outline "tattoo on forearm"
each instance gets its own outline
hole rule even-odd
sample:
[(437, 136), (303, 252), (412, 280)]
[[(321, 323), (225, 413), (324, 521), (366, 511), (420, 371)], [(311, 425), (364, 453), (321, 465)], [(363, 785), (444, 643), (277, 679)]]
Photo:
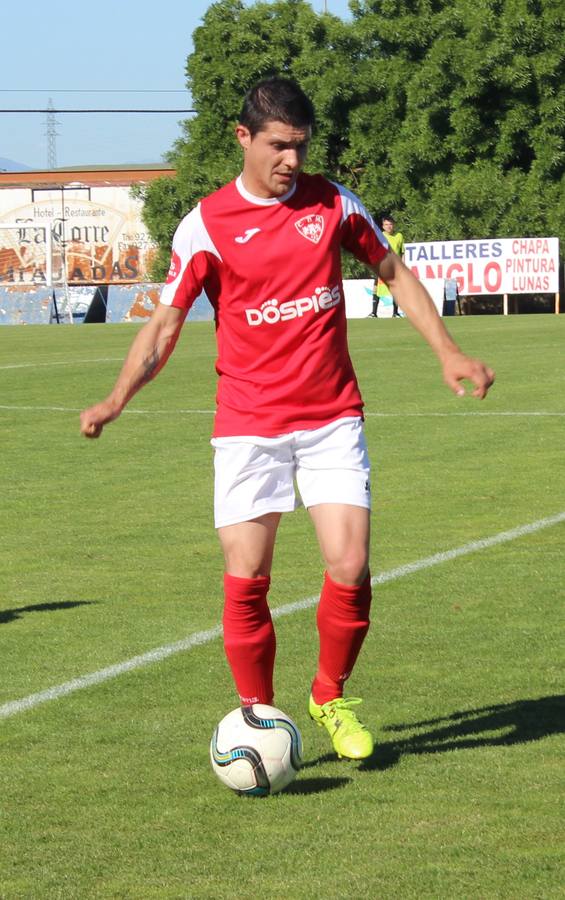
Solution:
[(159, 366), (160, 358), (158, 350), (155, 348), (149, 356), (143, 360), (143, 366), (145, 371), (140, 380), (140, 384), (144, 384), (151, 380)]

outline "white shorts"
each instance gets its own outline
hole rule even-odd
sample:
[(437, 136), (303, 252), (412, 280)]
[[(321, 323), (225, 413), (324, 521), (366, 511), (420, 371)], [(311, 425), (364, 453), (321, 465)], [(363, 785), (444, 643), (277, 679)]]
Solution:
[(211, 442), (215, 450), (215, 491), (214, 508), (216, 528), (251, 520), (268, 513), (292, 511), (302, 504), (295, 491), (295, 480), (302, 502), (307, 508), (323, 503), (338, 503), (371, 508), (370, 467), (362, 420), (358, 417), (345, 417), (317, 429), (297, 431), (276, 437), (245, 436), (214, 438)]

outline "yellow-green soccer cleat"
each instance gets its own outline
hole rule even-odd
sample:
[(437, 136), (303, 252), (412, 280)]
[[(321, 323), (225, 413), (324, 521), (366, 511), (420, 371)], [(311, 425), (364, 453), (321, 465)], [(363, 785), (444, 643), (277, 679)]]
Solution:
[(363, 702), (358, 698), (337, 698), (320, 705), (316, 704), (312, 696), (310, 696), (309, 711), (312, 720), (321, 727), (324, 726), (330, 734), (333, 746), (339, 758), (362, 759), (369, 757), (373, 753), (374, 745), (374, 739), (370, 732), (358, 719), (351, 707)]

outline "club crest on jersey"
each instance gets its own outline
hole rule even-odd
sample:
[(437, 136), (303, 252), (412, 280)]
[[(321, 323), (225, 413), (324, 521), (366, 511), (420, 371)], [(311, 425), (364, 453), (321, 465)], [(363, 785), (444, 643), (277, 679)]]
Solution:
[(169, 269), (166, 280), (166, 284), (172, 283), (177, 278), (180, 273), (181, 269), (181, 262), (180, 258), (177, 253), (173, 250)]
[(308, 240), (315, 244), (319, 242), (322, 236), (324, 229), (324, 217), (318, 214), (310, 214), (301, 218), (295, 222), (295, 226), (301, 235)]

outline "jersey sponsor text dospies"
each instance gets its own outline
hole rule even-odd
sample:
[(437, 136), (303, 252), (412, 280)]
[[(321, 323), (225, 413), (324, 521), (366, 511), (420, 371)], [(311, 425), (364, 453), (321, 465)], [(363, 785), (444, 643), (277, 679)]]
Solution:
[(308, 312), (318, 313), (338, 305), (341, 300), (341, 292), (338, 284), (333, 287), (317, 287), (312, 296), (303, 297), (293, 300), (285, 301), (281, 303), (275, 298), (263, 302), (259, 309), (255, 308), (245, 310), (247, 321), (250, 326), (257, 326), (265, 323), (271, 325), (304, 316)]

